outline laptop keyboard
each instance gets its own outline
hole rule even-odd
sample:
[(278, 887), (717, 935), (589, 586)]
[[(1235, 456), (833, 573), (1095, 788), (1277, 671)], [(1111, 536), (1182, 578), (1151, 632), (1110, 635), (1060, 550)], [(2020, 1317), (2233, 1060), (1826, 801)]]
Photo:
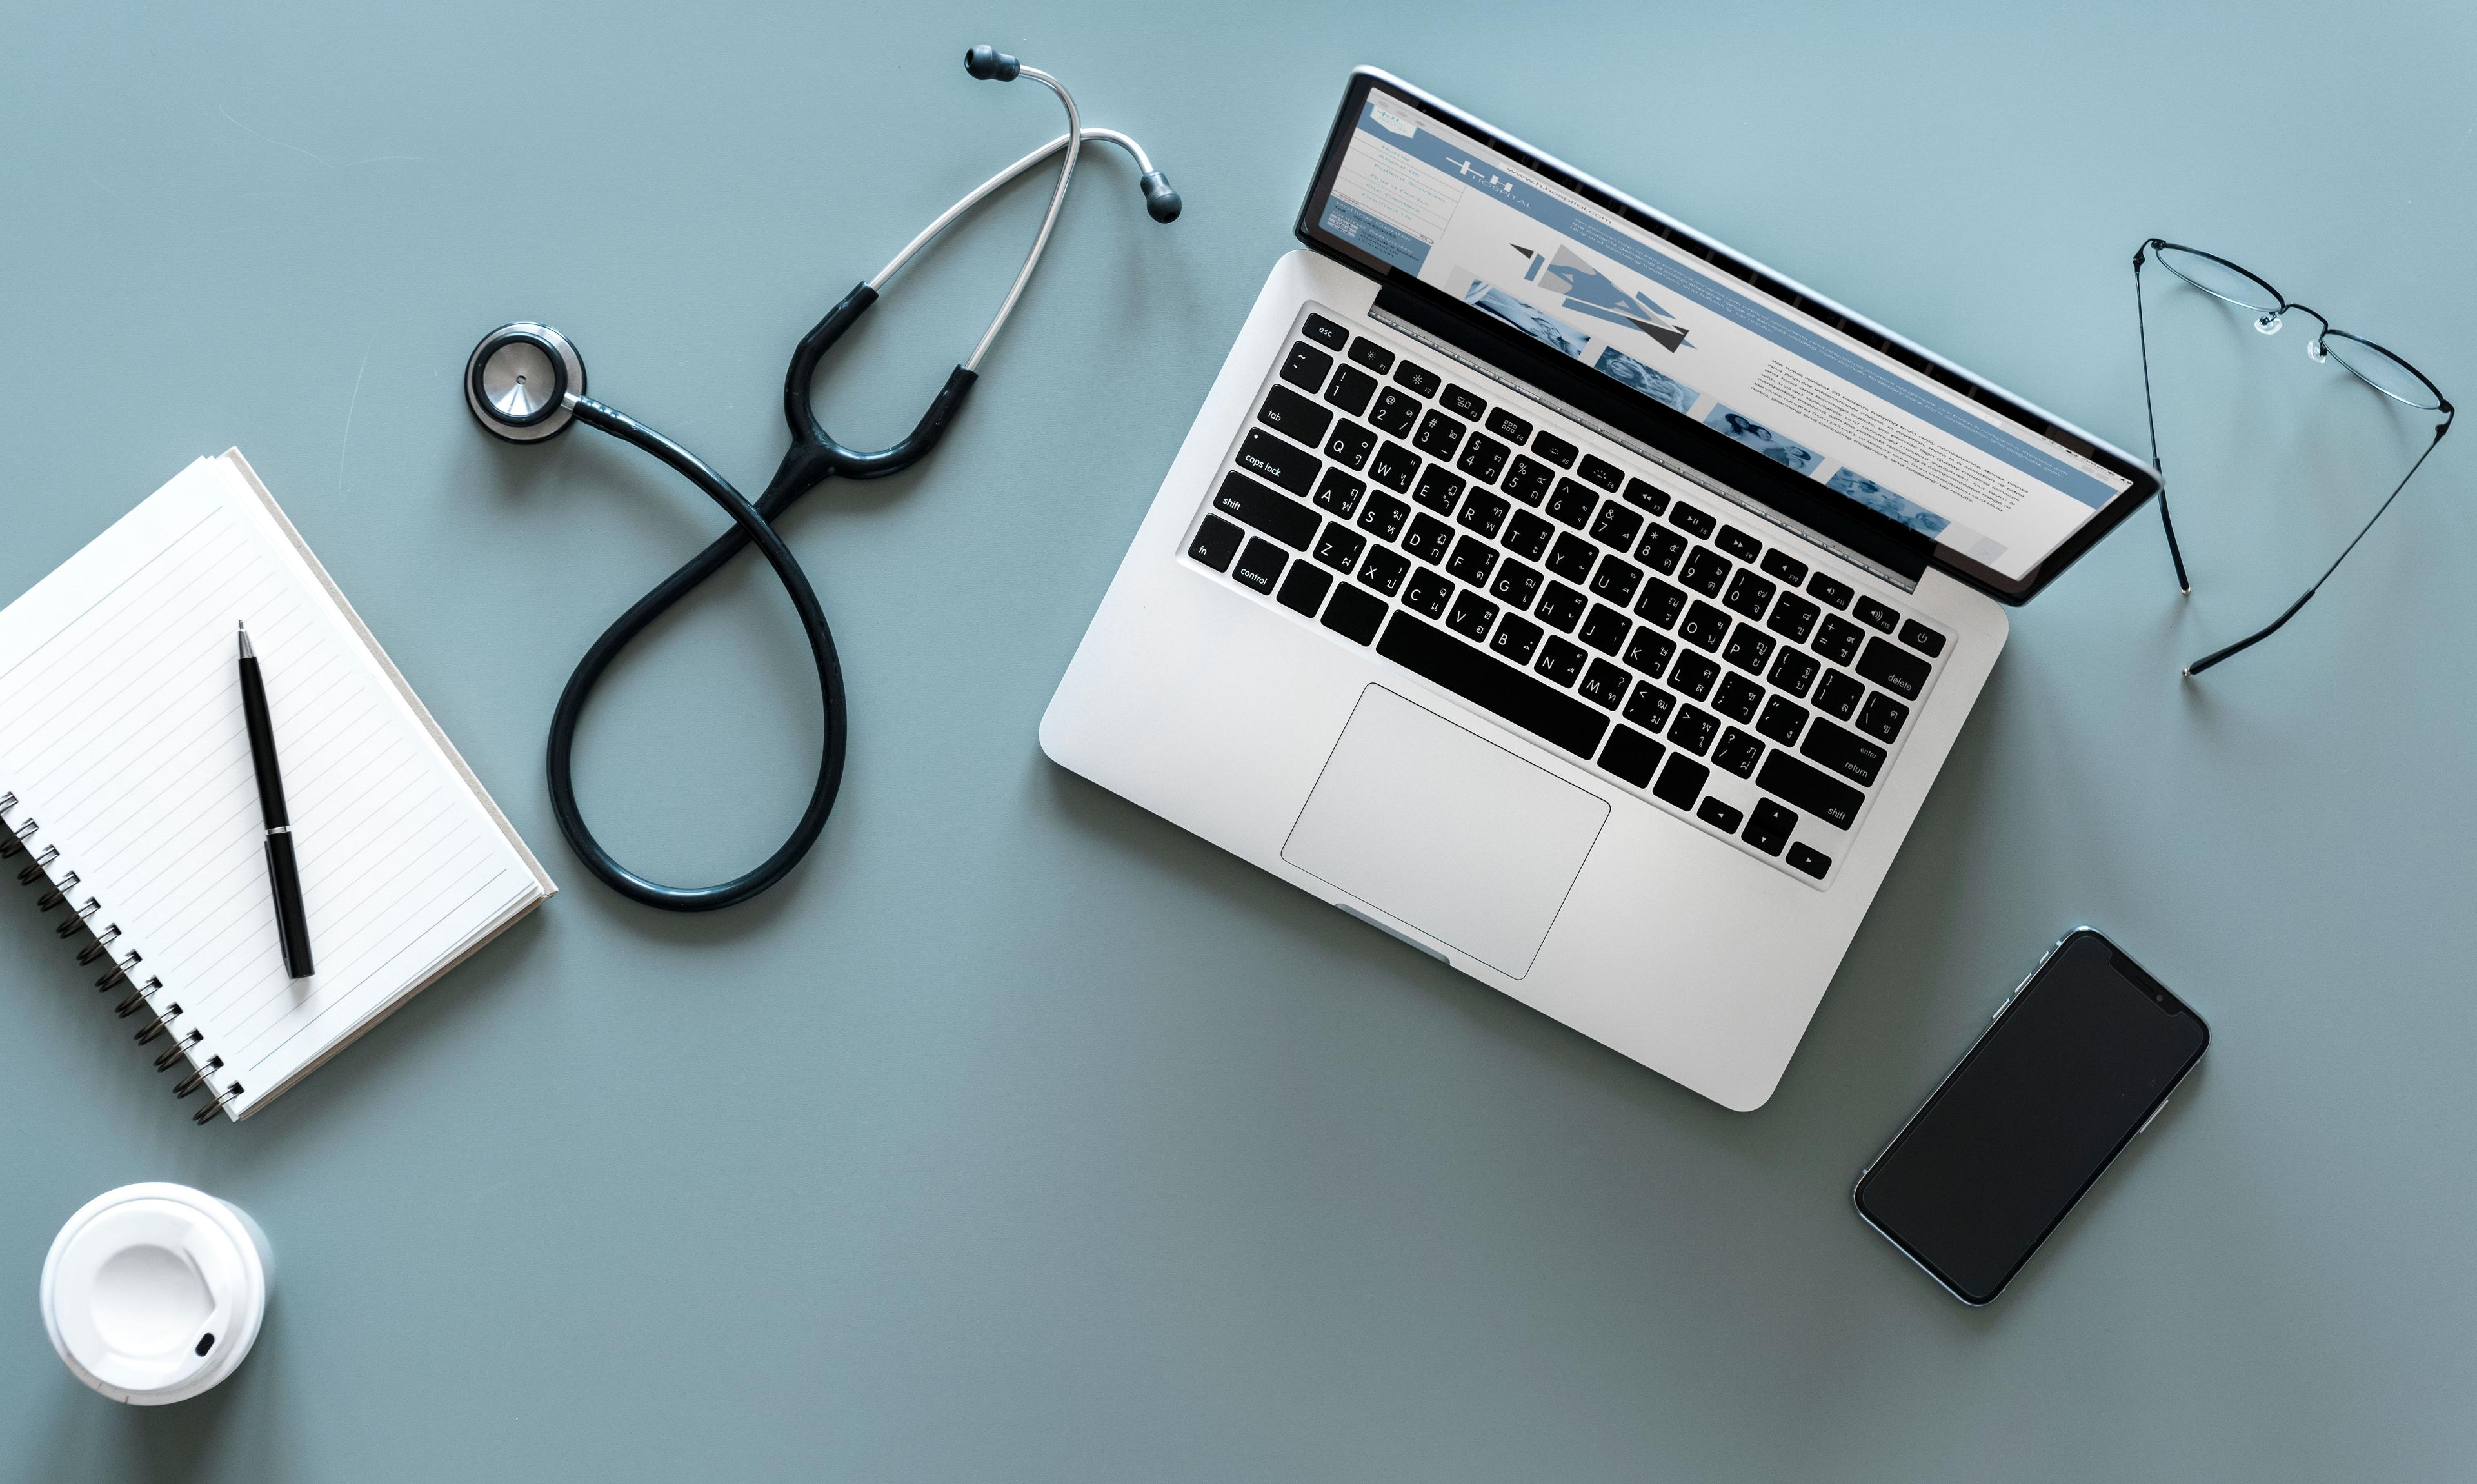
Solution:
[(1799, 878), (1826, 883), (1949, 648), (1947, 636), (1815, 548), (1767, 539), (1775, 529), (1700, 492), (1677, 499), (1621, 450), (1591, 451), (1587, 431), (1483, 378), (1430, 369), (1428, 352), (1352, 331), (1313, 308), (1305, 313), (1186, 541), (1187, 558), (1411, 672)]

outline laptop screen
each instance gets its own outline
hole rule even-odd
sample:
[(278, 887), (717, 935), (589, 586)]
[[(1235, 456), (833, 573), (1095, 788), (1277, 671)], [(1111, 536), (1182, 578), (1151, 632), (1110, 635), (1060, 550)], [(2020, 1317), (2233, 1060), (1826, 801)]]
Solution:
[(1933, 543), (1935, 560), (2002, 596), (2019, 597), (2051, 574), (2039, 570), (2064, 548), (2092, 540), (2129, 491), (2152, 488), (2144, 470), (1750, 262), (1501, 138), (1491, 141), (1367, 72), (1359, 75), (1300, 227), (1312, 242), (1414, 281), (1531, 337), (1563, 356)]

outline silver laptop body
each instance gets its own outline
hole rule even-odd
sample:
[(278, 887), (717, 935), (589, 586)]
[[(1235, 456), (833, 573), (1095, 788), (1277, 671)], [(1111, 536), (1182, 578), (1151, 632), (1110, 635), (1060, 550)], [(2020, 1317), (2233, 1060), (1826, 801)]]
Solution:
[[(1382, 72), (1356, 72), (1301, 222), (1305, 248), (1276, 262), (1043, 717), (1039, 740), (1052, 760), (1730, 1108), (1767, 1101), (2007, 638), (2006, 605), (2032, 593), (2153, 490), (2125, 457)], [(2046, 473), (2091, 509), (2081, 517), (2032, 473)]]

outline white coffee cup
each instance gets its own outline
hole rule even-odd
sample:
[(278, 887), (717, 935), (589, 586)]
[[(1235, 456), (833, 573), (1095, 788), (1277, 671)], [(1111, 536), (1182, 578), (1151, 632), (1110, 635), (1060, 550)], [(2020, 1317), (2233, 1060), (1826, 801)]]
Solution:
[(238, 1367), (254, 1344), (263, 1323), (272, 1268), (267, 1241), (256, 1222), (234, 1205), (184, 1185), (151, 1181), (117, 1188), (88, 1201), (63, 1226), (46, 1258), (40, 1283), (41, 1310), (51, 1341), (65, 1366), (88, 1386), (118, 1401), (152, 1406), (183, 1400), (215, 1386)]

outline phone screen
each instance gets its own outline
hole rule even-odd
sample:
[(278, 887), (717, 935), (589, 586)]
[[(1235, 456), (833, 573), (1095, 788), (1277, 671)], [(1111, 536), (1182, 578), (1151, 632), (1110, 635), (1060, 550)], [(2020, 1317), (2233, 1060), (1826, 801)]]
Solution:
[(1994, 1024), (1860, 1180), (1854, 1198), (1864, 1217), (1964, 1301), (1981, 1305), (1996, 1296), (2126, 1144), (2140, 1130), (2204, 1051), (2209, 1032), (2202, 1020), (2095, 930), (2069, 934), (2000, 1013)]

